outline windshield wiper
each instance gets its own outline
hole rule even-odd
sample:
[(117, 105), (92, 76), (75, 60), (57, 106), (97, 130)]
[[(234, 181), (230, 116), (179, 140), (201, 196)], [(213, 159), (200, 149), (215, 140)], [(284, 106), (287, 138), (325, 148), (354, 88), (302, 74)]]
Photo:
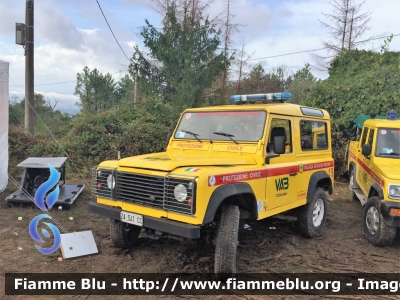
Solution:
[(382, 156), (400, 156), (400, 154), (398, 153), (392, 152), (390, 153), (380, 153), (377, 155)]
[(228, 137), (230, 139), (237, 144), (239, 143), (231, 137), (234, 137), (234, 135), (226, 133), (220, 132), (213, 132), (214, 134)]
[(198, 141), (202, 143), (202, 142), (198, 137), (199, 134), (184, 130), (181, 130), (181, 132), (187, 133), (195, 137)]

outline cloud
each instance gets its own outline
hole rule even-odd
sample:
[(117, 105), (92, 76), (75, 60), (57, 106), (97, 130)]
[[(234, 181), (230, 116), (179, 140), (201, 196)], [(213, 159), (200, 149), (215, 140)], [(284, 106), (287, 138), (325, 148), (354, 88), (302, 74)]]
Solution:
[(21, 5), (15, 1), (0, 1), (0, 33), (14, 36), (15, 32), (15, 22), (21, 23), (25, 23), (25, 2)]
[(70, 17), (66, 15), (55, 5), (51, 5), (47, 2), (35, 2), (35, 29), (42, 40), (52, 43), (64, 48), (70, 49), (81, 50), (84, 41), (83, 32), (77, 28), (77, 27), (72, 21)]
[[(230, 3), (229, 11), (230, 15), (230, 23), (235, 26), (238, 30), (232, 30), (231, 35), (231, 39), (242, 42), (240, 41), (250, 42), (262, 36), (265, 36), (271, 24), (272, 16), (271, 10), (269, 9), (268, 5), (249, 0), (238, 0)], [(220, 1), (214, 1), (210, 7), (210, 15), (211, 19), (217, 17), (223, 24), (226, 20), (228, 10), (226, 2)], [(225, 27), (222, 25), (222, 31), (225, 32)]]
[[(91, 69), (97, 68), (101, 73), (112, 73), (127, 69), (129, 62), (121, 51), (107, 25), (95, 1), (72, 0), (68, 1), (50, 0), (35, 1), (35, 90), (42, 93), (55, 93), (64, 97), (69, 93), (71, 101), (63, 100), (67, 107), (78, 108), (73, 105), (76, 101), (73, 95), (76, 83), (54, 84), (58, 82), (75, 81), (77, 73), (87, 66)], [(276, 1), (254, 0), (236, 0), (231, 2), (230, 12), (234, 16), (230, 23), (246, 25), (237, 28), (241, 31), (230, 36), (235, 42), (234, 48), (239, 48), (241, 43), (245, 43), (245, 51), (250, 54), (254, 52), (252, 58), (261, 58), (250, 62), (254, 64), (261, 62), (266, 69), (284, 65), (295, 71), (302, 68), (306, 62), (313, 63), (309, 53), (296, 54), (284, 56), (279, 55), (323, 47), (320, 40), (328, 37), (327, 31), (321, 26), (317, 18), (322, 18), (321, 12), (328, 13), (332, 10), (328, 0), (288, 0)], [(117, 0), (111, 1), (99, 0), (108, 21), (123, 50), (130, 59), (134, 45), (142, 46), (142, 40), (133, 32), (139, 32), (145, 18), (156, 27), (160, 24), (161, 17), (151, 6), (155, 7), (155, 3), (147, 0)], [(15, 43), (15, 22), (25, 22), (25, 1), (0, 0), (0, 59), (10, 62), (10, 91), (24, 94), (25, 60), (23, 48)], [(382, 1), (366, 0), (365, 10), (369, 9), (373, 13), (369, 24), (372, 29), (366, 34), (371, 36), (396, 34), (400, 24), (400, 19), (397, 15), (398, 0), (388, 0)], [(219, 15), (223, 20), (226, 1), (215, 0), (209, 7), (210, 18)], [(384, 39), (365, 44), (364, 48), (378, 50)], [(400, 50), (400, 36), (394, 38), (390, 45), (391, 50)], [(119, 73), (115, 73), (113, 78), (118, 81)]]

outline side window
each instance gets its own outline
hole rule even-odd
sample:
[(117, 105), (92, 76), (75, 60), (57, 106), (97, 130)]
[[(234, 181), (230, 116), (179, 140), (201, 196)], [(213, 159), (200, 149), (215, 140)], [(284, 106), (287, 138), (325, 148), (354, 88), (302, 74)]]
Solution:
[(369, 129), (370, 128), (364, 127), (362, 134), (360, 146), (363, 146), (366, 142), (367, 137)]
[(285, 136), (286, 140), (286, 153), (291, 153), (292, 151), (292, 141), (291, 124), (290, 120), (280, 119), (272, 119), (271, 124), (271, 130), (269, 136), (269, 141), (267, 147), (267, 152), (274, 152), (274, 147), (273, 143), (275, 135), (276, 136)]
[(301, 142), (301, 146), (302, 150), (308, 150), (327, 149), (328, 145), (327, 124), (324, 122), (317, 122), (305, 120), (301, 120), (300, 122)]
[(371, 129), (369, 133), (368, 140), (368, 144), (372, 146), (373, 139), (374, 135), (374, 131), (376, 130), (372, 129)]

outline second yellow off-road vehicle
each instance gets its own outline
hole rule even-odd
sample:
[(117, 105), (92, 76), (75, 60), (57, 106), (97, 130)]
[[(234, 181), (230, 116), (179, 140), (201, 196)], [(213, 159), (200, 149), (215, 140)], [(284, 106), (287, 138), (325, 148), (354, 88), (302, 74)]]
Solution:
[(192, 239), (204, 238), (215, 241), (215, 258), (214, 269), (217, 274), (233, 275), (236, 271), (236, 259), (240, 219), (259, 220), (290, 211), (298, 216), (298, 229), (305, 237), (313, 237), (321, 233), (327, 214), (327, 192), (332, 193), (334, 172), (334, 163), (331, 150), (330, 121), (328, 113), (324, 110), (286, 103), (292, 95), (286, 92), (264, 94), (231, 96), (232, 105), (188, 109), (183, 112), (172, 136), (168, 138), (168, 145), (165, 152), (148, 154), (116, 160), (104, 161), (93, 170), (92, 187), (98, 202), (89, 203), (90, 211), (111, 219), (111, 238), (115, 247), (133, 247), (143, 227), (149, 233), (166, 233)]
[(363, 231), (367, 240), (374, 245), (379, 246), (385, 246), (391, 244), (395, 237), (397, 229), (400, 225), (400, 119), (395, 117), (394, 110), (386, 116), (366, 115), (361, 115), (356, 118), (355, 122), (362, 131), (357, 141), (351, 141), (349, 144), (348, 155), (348, 170), (350, 181), (349, 186), (352, 199), (359, 199), (364, 207), (363, 212)]

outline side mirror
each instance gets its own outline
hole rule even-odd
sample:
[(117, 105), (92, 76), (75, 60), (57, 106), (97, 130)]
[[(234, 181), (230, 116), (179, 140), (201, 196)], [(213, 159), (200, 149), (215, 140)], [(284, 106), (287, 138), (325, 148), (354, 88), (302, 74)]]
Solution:
[(275, 136), (274, 139), (274, 152), (277, 154), (284, 154), (285, 152), (285, 137), (283, 136)]
[(168, 144), (172, 135), (173, 134), (169, 133), (168, 132), (166, 140), (167, 144)]
[(362, 155), (366, 157), (369, 157), (371, 155), (372, 149), (371, 145), (367, 144), (364, 144), (362, 147)]

